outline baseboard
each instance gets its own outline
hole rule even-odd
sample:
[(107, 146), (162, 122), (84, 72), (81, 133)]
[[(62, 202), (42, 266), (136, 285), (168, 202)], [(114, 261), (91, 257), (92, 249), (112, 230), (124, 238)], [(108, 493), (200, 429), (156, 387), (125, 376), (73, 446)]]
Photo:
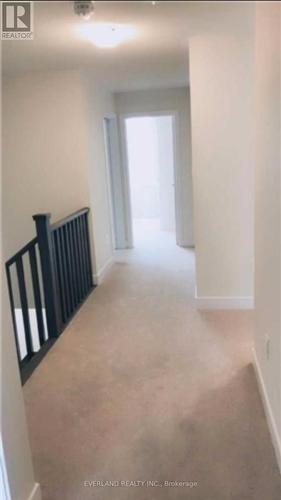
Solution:
[(195, 249), (195, 245), (191, 243), (189, 244), (188, 242), (178, 243), (177, 241), (177, 244), (179, 247), (188, 249), (193, 250)]
[(41, 489), (39, 483), (35, 483), (35, 484), (30, 495), (29, 494), (28, 500), (42, 500), (41, 491)]
[(1, 500), (11, 500), (11, 496), (6, 465), (2, 440), (1, 433), (0, 435), (0, 496)]
[[(8, 481), (8, 477), (5, 464), (3, 447), (2, 445), (2, 441), (0, 438), (0, 494), (1, 500), (12, 500)], [(41, 489), (39, 483), (35, 483), (33, 487), (31, 492), (26, 500), (42, 500), (41, 491)]]
[(105, 277), (113, 265), (114, 261), (113, 262), (113, 258), (110, 258), (102, 267), (97, 273), (93, 275), (93, 280), (95, 285), (100, 285), (103, 281)]
[(262, 373), (255, 349), (253, 347), (254, 367), (256, 376), (259, 389), (269, 429), (279, 468), (281, 474), (281, 442), (278, 431), (277, 427), (268, 396)]
[(176, 243), (179, 246), (185, 248), (191, 249), (195, 249), (195, 245), (194, 242), (192, 242), (184, 240), (177, 240)]
[(254, 309), (254, 297), (199, 297), (195, 294), (195, 307), (199, 309), (206, 310), (237, 310), (241, 309), (243, 310)]

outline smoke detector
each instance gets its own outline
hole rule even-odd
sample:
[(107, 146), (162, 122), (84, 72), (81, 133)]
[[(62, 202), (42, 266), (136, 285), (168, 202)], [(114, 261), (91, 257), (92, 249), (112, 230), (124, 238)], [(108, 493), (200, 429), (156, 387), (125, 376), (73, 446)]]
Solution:
[(94, 11), (94, 2), (89, 0), (75, 0), (74, 3), (74, 10), (75, 14), (81, 17), (86, 20), (90, 18), (93, 15)]

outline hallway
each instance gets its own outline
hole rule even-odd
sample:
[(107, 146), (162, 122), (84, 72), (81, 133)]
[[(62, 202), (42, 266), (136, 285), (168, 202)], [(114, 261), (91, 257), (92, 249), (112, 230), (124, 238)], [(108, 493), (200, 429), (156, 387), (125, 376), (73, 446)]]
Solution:
[[(281, 483), (252, 367), (252, 312), (199, 312), (194, 307), (194, 254), (192, 250), (176, 247), (173, 236), (169, 233), (151, 231), (135, 234), (136, 249), (117, 253), (115, 265), (103, 284), (96, 289), (24, 387), (24, 392), (36, 477), (42, 486), (43, 500), (87, 500), (91, 498), (106, 500), (198, 499), (203, 500), (280, 500)], [(189, 481), (198, 484), (193, 487), (113, 486), (91, 487), (83, 482), (94, 481)]]

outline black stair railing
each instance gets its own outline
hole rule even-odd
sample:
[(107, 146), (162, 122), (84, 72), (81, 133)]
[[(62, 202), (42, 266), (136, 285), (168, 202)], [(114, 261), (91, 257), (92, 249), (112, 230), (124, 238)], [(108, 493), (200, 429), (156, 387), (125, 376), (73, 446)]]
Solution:
[(84, 208), (54, 224), (50, 224), (50, 214), (37, 214), (33, 216), (36, 226), (37, 236), (6, 262), (6, 270), (12, 317), (21, 376), (24, 383), (49, 349), (86, 298), (93, 289), (91, 255), (88, 219), (89, 208)]

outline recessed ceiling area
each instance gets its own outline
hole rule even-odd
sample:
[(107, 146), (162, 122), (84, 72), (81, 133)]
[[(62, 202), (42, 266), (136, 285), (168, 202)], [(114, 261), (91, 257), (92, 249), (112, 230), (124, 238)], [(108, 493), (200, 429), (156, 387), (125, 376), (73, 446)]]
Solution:
[[(227, 30), (236, 25), (241, 30), (248, 30), (252, 10), (249, 2), (245, 2), (243, 7), (233, 9), (233, 2), (192, 2), (158, 1), (155, 6), (149, 1), (96, 1), (94, 15), (87, 21), (75, 15), (72, 1), (62, 2), (50, 1), (48, 2), (34, 2), (34, 40), (23, 41), (15, 40), (2, 42), (2, 71), (4, 75), (15, 75), (21, 72), (72, 69), (88, 69), (108, 88), (115, 91), (163, 87), (182, 86), (188, 84), (188, 43), (190, 36), (210, 32), (216, 33), (220, 18), (219, 29)], [(111, 41), (105, 34), (106, 26), (119, 26), (119, 30), (112, 34)], [(243, 22), (241, 27), (241, 8), (243, 8)]]

